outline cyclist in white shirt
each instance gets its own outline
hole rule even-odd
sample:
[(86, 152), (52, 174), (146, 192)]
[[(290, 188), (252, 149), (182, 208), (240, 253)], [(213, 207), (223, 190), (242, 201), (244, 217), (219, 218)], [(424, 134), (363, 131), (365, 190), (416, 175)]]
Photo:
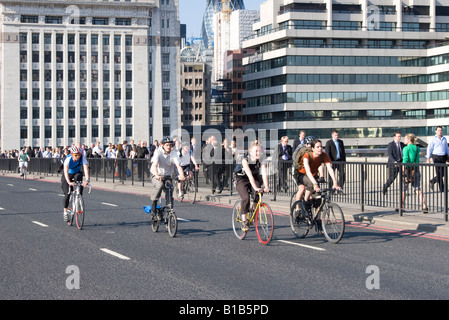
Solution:
[(175, 171), (175, 166), (178, 171), (178, 179), (182, 181), (186, 179), (185, 178), (184, 173), (180, 165), (180, 161), (178, 156), (176, 152), (172, 150), (173, 148), (173, 141), (169, 138), (164, 138), (161, 143), (162, 147), (156, 150), (152, 159), (151, 174), (153, 175), (152, 179), (153, 189), (151, 192), (151, 198), (153, 202), (153, 208), (156, 208), (159, 199), (164, 188), (164, 184), (163, 177), (171, 177)]
[[(195, 159), (193, 153), (190, 148), (190, 144), (187, 142), (182, 143), (182, 147), (179, 151), (180, 165), (182, 167), (184, 174), (188, 174), (191, 180), (192, 178), (193, 180), (193, 173), (191, 169), (191, 162), (192, 162), (194, 166), (196, 171), (200, 170)], [(178, 181), (178, 188), (179, 192), (178, 197), (181, 198), (182, 196), (182, 181)]]

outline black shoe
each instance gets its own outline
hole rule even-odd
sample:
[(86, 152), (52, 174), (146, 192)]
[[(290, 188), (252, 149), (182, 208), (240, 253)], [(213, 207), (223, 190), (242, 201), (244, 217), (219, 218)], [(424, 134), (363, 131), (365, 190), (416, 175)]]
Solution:
[(322, 221), (321, 219), (317, 220), (316, 221), (317, 231), (320, 235), (323, 234)]
[(434, 186), (435, 182), (431, 180), (429, 181), (430, 187), (430, 188), (433, 192), (434, 190)]
[(387, 192), (387, 189), (384, 185), (383, 188), (382, 192), (384, 196), (385, 196)]

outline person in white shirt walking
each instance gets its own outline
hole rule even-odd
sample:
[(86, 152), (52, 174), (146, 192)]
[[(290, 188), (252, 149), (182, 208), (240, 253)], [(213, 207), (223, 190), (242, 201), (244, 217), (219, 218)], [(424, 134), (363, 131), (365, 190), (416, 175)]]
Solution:
[[(431, 158), (435, 164), (440, 163), (446, 163), (449, 156), (449, 151), (447, 139), (443, 135), (443, 131), (442, 126), (437, 126), (435, 131), (436, 135), (431, 139), (427, 149), (426, 157), (427, 159), (427, 163), (431, 163)], [(436, 172), (436, 176), (430, 180), (430, 186), (433, 191), (434, 183), (438, 182), (440, 190), (440, 192), (444, 192), (444, 177), (445, 171), (443, 166), (438, 166), (435, 168)]]

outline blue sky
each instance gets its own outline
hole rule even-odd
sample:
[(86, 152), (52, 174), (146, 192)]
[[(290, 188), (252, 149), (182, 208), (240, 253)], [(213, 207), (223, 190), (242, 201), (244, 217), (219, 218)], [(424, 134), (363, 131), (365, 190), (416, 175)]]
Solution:
[[(202, 19), (206, 4), (208, 0), (179, 0), (179, 4), (180, 24), (187, 24), (187, 37), (192, 37), (190, 36), (198, 37), (200, 36)], [(261, 3), (266, 0), (244, 0), (245, 8), (249, 10), (258, 10)]]

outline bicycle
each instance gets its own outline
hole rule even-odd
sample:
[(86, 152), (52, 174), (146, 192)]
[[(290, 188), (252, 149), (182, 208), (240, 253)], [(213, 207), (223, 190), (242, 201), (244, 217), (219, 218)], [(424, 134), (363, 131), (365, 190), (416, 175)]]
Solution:
[(26, 180), (27, 172), (27, 168), (24, 164), (21, 168), (21, 176), (23, 180)]
[[(258, 191), (259, 200), (256, 205), (255, 210), (250, 210), (247, 220), (250, 227), (255, 222), (256, 231), (259, 242), (263, 244), (268, 244), (272, 238), (273, 234), (273, 214), (270, 206), (262, 201), (262, 193)], [(244, 222), (241, 216), (241, 200), (237, 200), (233, 208), (232, 219), (233, 231), (238, 239), (243, 240), (246, 236), (248, 232), (242, 229), (242, 225)], [(251, 202), (255, 203), (253, 194), (251, 194)]]
[[(310, 230), (314, 228), (316, 232), (321, 234), (320, 226), (322, 229), (322, 233), (329, 242), (336, 244), (342, 239), (345, 228), (345, 220), (342, 210), (338, 204), (331, 202), (331, 195), (337, 192), (343, 193), (334, 189), (322, 189), (318, 194), (318, 196), (313, 197), (308, 208), (306, 208), (303, 201), (297, 201), (291, 206), (290, 215), (290, 222), (293, 233), (299, 238), (303, 238), (308, 234)], [(321, 217), (321, 226), (319, 225), (317, 217)], [(312, 211), (313, 208), (315, 215), (315, 217)]]
[[(158, 231), (161, 223), (165, 223), (170, 237), (175, 237), (177, 232), (178, 224), (177, 217), (174, 210), (173, 202), (173, 193), (174, 187), (172, 181), (172, 177), (166, 176), (161, 179), (167, 191), (166, 198), (166, 206), (162, 207), (159, 206), (155, 207), (151, 216), (151, 226), (154, 233)], [(152, 210), (151, 205), (143, 208), (146, 213), (151, 213)]]
[[(84, 227), (85, 210), (83, 197), (81, 191), (82, 181), (76, 181), (76, 187), (70, 187), (71, 191), (69, 191), (71, 197), (70, 199), (71, 207), (68, 208), (69, 219), (67, 223), (69, 226), (73, 225), (74, 219), (75, 217), (76, 224), (78, 229), (80, 230)], [(88, 193), (92, 192), (91, 191), (91, 186), (92, 185), (88, 184), (89, 189)]]
[(180, 203), (184, 200), (184, 196), (187, 195), (187, 197), (188, 201), (192, 204), (194, 204), (196, 200), (197, 189), (195, 185), (194, 171), (193, 173), (192, 171), (192, 176), (190, 175), (191, 171), (189, 170), (188, 169), (186, 173), (185, 171), (185, 175), (186, 179), (182, 182), (182, 186), (181, 191), (182, 189), (182, 195), (179, 199)]

